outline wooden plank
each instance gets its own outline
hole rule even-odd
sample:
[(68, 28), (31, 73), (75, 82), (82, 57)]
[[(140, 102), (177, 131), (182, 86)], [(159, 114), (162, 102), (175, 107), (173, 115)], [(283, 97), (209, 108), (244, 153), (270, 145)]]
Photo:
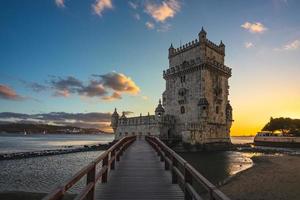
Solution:
[(125, 151), (120, 162), (116, 164), (116, 169), (110, 173), (107, 184), (97, 184), (96, 189), (96, 199), (103, 200), (120, 199), (129, 200), (129, 199), (136, 200), (165, 199), (184, 200), (184, 195), (178, 184), (172, 184), (170, 171), (164, 171), (164, 163), (159, 161), (160, 159), (154, 149), (144, 140), (137, 140)]

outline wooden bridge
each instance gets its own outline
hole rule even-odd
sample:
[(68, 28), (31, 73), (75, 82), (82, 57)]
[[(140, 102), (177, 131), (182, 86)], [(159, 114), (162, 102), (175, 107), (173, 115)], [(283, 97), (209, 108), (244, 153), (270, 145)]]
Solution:
[(86, 176), (86, 185), (82, 191), (75, 197), (75, 200), (93, 200), (97, 199), (102, 200), (148, 200), (153, 199), (158, 200), (169, 199), (167, 200), (185, 199), (190, 200), (194, 199), (199, 200), (207, 199), (214, 200), (231, 200), (219, 190), (181, 157), (156, 137), (147, 136), (146, 139), (136, 138), (136, 136), (130, 136), (120, 140), (96, 159), (77, 173), (64, 184), (60, 186), (48, 194), (43, 200), (62, 200), (69, 189)]

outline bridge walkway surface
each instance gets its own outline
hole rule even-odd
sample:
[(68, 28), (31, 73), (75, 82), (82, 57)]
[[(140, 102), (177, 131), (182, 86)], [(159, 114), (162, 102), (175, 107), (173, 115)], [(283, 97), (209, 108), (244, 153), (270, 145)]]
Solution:
[(126, 200), (153, 200), (166, 199), (171, 200), (184, 199), (184, 194), (178, 184), (172, 184), (171, 173), (168, 171), (164, 170), (164, 166), (154, 149), (150, 146), (148, 142), (143, 139), (137, 139), (124, 153), (120, 161), (116, 166), (116, 169), (110, 171), (107, 184), (97, 184), (95, 194), (97, 200), (112, 200), (110, 199), (119, 200), (123, 199)]

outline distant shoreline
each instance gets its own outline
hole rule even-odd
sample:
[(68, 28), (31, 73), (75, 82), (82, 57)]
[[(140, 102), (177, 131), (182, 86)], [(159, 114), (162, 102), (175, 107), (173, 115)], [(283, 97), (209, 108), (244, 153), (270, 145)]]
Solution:
[[(63, 134), (68, 135), (102, 135), (100, 134), (109, 135), (114, 133), (103, 132), (95, 133), (87, 133), (81, 132), (77, 133), (63, 132), (59, 132), (61, 133), (57, 132), (49, 133), (44, 134), (40, 132), (36, 133), (27, 133), (26, 136), (35, 135), (65, 135)], [(19, 135), (24, 135), (24, 132), (0, 132), (0, 136), (3, 135), (14, 135), (12, 134)]]
[(37, 157), (44, 156), (48, 156), (65, 154), (81, 152), (94, 151), (105, 151), (115, 143), (115, 141), (113, 141), (105, 144), (88, 145), (84, 145), (83, 147), (81, 147), (74, 148), (74, 146), (67, 146), (66, 149), (45, 150), (37, 151), (22, 152), (8, 153), (0, 153), (0, 161), (3, 160), (7, 160), (20, 159)]

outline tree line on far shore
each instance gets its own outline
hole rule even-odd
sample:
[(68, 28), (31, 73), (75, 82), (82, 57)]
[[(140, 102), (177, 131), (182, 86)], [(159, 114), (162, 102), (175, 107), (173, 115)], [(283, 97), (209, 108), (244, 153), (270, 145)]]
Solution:
[(64, 133), (83, 134), (88, 134), (105, 133), (105, 132), (98, 129), (92, 128), (81, 128), (73, 126), (62, 126), (43, 124), (32, 124), (14, 123), (10, 123), (8, 124), (0, 124), (0, 133), (24, 133), (26, 130), (26, 133), (42, 133), (44, 132), (48, 134), (53, 133), (58, 133), (56, 134)]
[(277, 132), (279, 132), (283, 134), (289, 134), (293, 135), (300, 136), (300, 119), (282, 118), (284, 117), (277, 118), (273, 118), (271, 117), (269, 122), (263, 127), (262, 131), (271, 131), (272, 133)]

